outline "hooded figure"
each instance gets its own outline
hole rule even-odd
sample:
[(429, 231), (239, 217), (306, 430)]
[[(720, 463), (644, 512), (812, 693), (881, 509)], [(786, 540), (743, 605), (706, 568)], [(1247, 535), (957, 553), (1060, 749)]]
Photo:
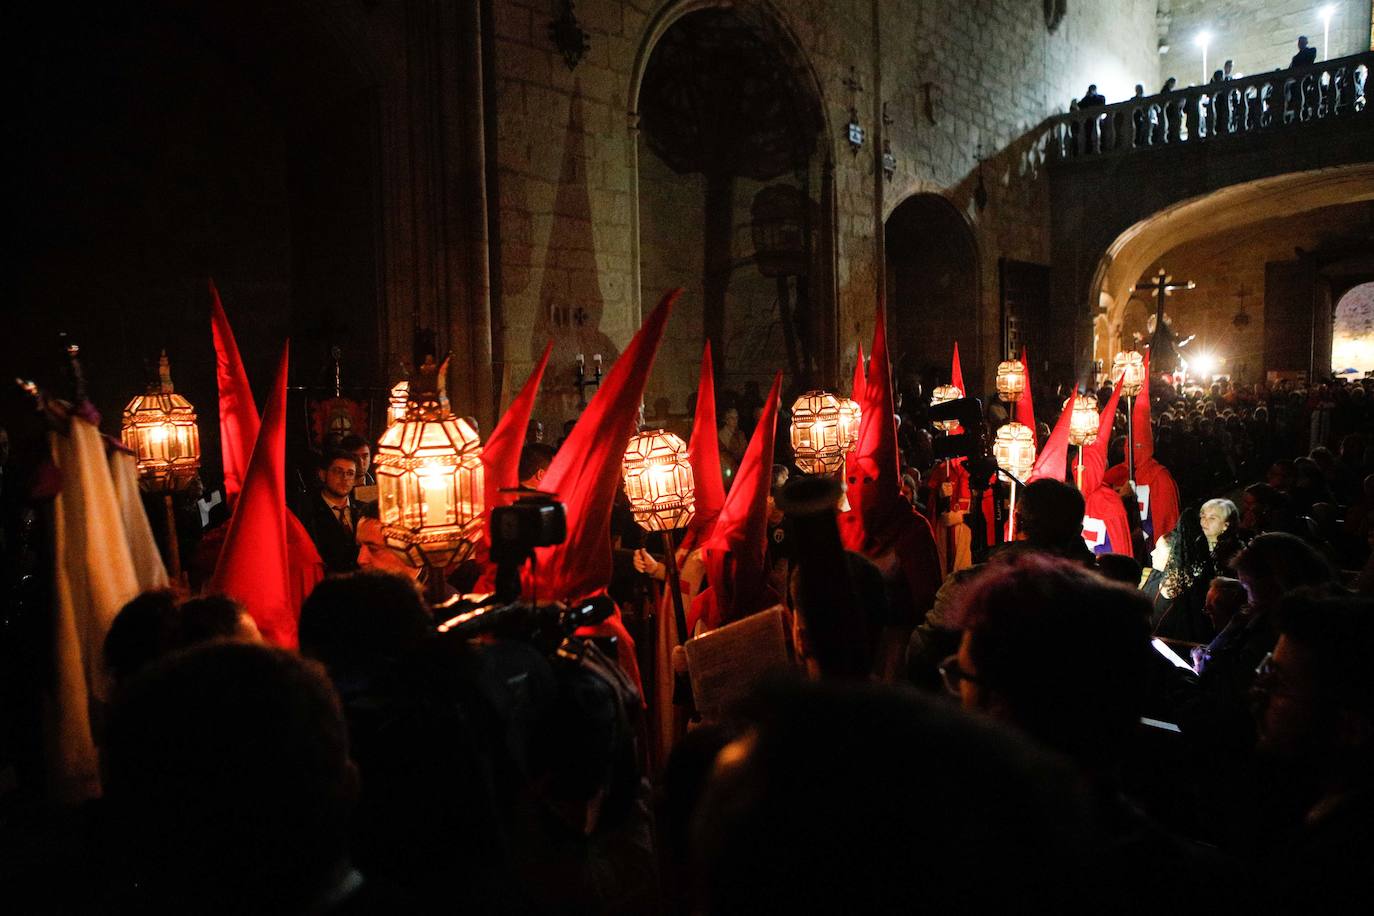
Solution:
[(703, 545), (707, 587), (693, 600), (687, 623), (689, 632), (695, 633), (699, 621), (707, 631), (743, 618), (779, 603), (781, 599), (768, 584), (766, 560), (769, 494), (771, 489), (774, 444), (781, 376), (777, 373), (735, 479), (710, 536)]
[(286, 391), (289, 343), (284, 346), (266, 408), (209, 588), (209, 592), (221, 592), (241, 602), (267, 641), (284, 648), (296, 648), (299, 607), (296, 603), (288, 540), (285, 480)]
[(1081, 458), (1083, 464), (1082, 491), (1086, 503), (1083, 534), (1085, 543), (1094, 554), (1119, 553), (1134, 554), (1129, 521), (1119, 493), (1104, 482), (1107, 449), (1111, 435), (1123, 379), (1118, 379), (1111, 396), (1099, 416), (1099, 428), (1096, 440), (1082, 449)]
[(860, 430), (848, 479), (850, 510), (839, 516), (841, 539), (846, 549), (861, 553), (877, 564), (889, 585), (895, 619), (903, 625), (912, 625), (931, 607), (942, 580), (939, 556), (929, 521), (902, 495), (891, 372), (885, 327), (885, 310), (879, 304), (863, 394)]
[[(1178, 487), (1168, 469), (1154, 458), (1149, 387), (1150, 371), (1149, 351), (1143, 357), (1146, 382), (1146, 388), (1134, 399), (1132, 420), (1136, 479), (1135, 487), (1143, 529), (1149, 539), (1151, 548), (1177, 526), (1180, 515)], [(1127, 481), (1127, 465), (1123, 462), (1107, 470), (1104, 480), (1109, 486), (1118, 487)]]
[[(211, 329), (216, 358), (216, 372), (219, 397), (220, 436), (226, 502), (232, 512), (243, 486), (261, 426), (261, 421), (252, 396), (240, 352), (214, 282), (208, 283), (212, 301)], [(298, 619), (302, 603), (325, 573), (324, 564), (310, 535), (295, 514), (288, 511), (285, 518), (288, 560), (289, 607), (294, 618)], [(215, 552), (216, 557), (213, 566), (218, 567), (218, 554), (229, 531), (226, 524), (207, 534), (202, 540), (201, 553)]]
[[(644, 388), (672, 308), (681, 293), (679, 289), (666, 294), (618, 358), (551, 463), (541, 483), (541, 488), (556, 495), (565, 505), (567, 536), (564, 543), (536, 549), (535, 565), (524, 575), (526, 597), (548, 600), (573, 601), (604, 593), (612, 578), (611, 509), (621, 484), (621, 469), (628, 440), (635, 431)], [(583, 636), (617, 636), (618, 661), (637, 686), (641, 686), (633, 641), (617, 613), (602, 624), (578, 631)]]
[(483, 444), (482, 457), (484, 480), (484, 513), (486, 517), (483, 542), (479, 550), (478, 559), (484, 559), (490, 544), (490, 511), (501, 503), (500, 490), (520, 487), (519, 470), (520, 456), (531, 414), (553, 345), (551, 340), (546, 346), (541, 357), (523, 386)]

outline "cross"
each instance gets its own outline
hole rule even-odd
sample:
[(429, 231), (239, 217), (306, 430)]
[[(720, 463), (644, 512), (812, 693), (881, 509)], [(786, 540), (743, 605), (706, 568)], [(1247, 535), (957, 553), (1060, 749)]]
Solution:
[(1158, 273), (1151, 282), (1142, 283), (1132, 287), (1132, 291), (1139, 290), (1150, 290), (1156, 298), (1156, 326), (1151, 344), (1152, 360), (1157, 349), (1156, 344), (1166, 333), (1164, 321), (1164, 300), (1166, 296), (1171, 295), (1174, 290), (1195, 288), (1195, 282), (1190, 280), (1185, 282), (1173, 283), (1173, 278), (1161, 267)]

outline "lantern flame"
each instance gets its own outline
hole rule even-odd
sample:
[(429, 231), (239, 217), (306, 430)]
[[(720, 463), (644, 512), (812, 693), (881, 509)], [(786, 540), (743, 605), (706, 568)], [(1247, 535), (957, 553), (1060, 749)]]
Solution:
[(688, 526), (695, 514), (695, 481), (686, 443), (674, 433), (659, 429), (639, 433), (629, 439), (622, 467), (622, 478), (635, 520), (646, 531), (668, 531)]

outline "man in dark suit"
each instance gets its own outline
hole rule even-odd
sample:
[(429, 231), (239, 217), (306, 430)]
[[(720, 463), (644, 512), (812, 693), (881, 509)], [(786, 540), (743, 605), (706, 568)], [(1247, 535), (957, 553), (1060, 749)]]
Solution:
[(1316, 47), (1309, 47), (1307, 36), (1303, 35), (1298, 37), (1297, 41), (1298, 51), (1292, 58), (1290, 62), (1290, 68), (1308, 65), (1315, 63), (1317, 51)]
[(318, 468), (320, 489), (310, 496), (298, 514), (311, 537), (329, 573), (349, 572), (357, 569), (358, 546), (355, 534), (363, 508), (352, 496), (357, 477), (357, 462), (352, 454), (339, 448), (326, 452)]

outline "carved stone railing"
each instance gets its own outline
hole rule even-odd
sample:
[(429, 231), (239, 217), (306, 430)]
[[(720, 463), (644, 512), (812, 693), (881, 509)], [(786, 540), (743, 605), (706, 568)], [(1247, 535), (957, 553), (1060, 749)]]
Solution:
[(1135, 151), (1224, 141), (1228, 138), (1294, 129), (1313, 124), (1374, 115), (1368, 96), (1370, 68), (1374, 61), (1374, 51), (1315, 64), (1265, 73), (1219, 83), (1183, 88), (1174, 91), (1066, 114), (1051, 120), (1047, 153), (1054, 159), (1092, 159)]

